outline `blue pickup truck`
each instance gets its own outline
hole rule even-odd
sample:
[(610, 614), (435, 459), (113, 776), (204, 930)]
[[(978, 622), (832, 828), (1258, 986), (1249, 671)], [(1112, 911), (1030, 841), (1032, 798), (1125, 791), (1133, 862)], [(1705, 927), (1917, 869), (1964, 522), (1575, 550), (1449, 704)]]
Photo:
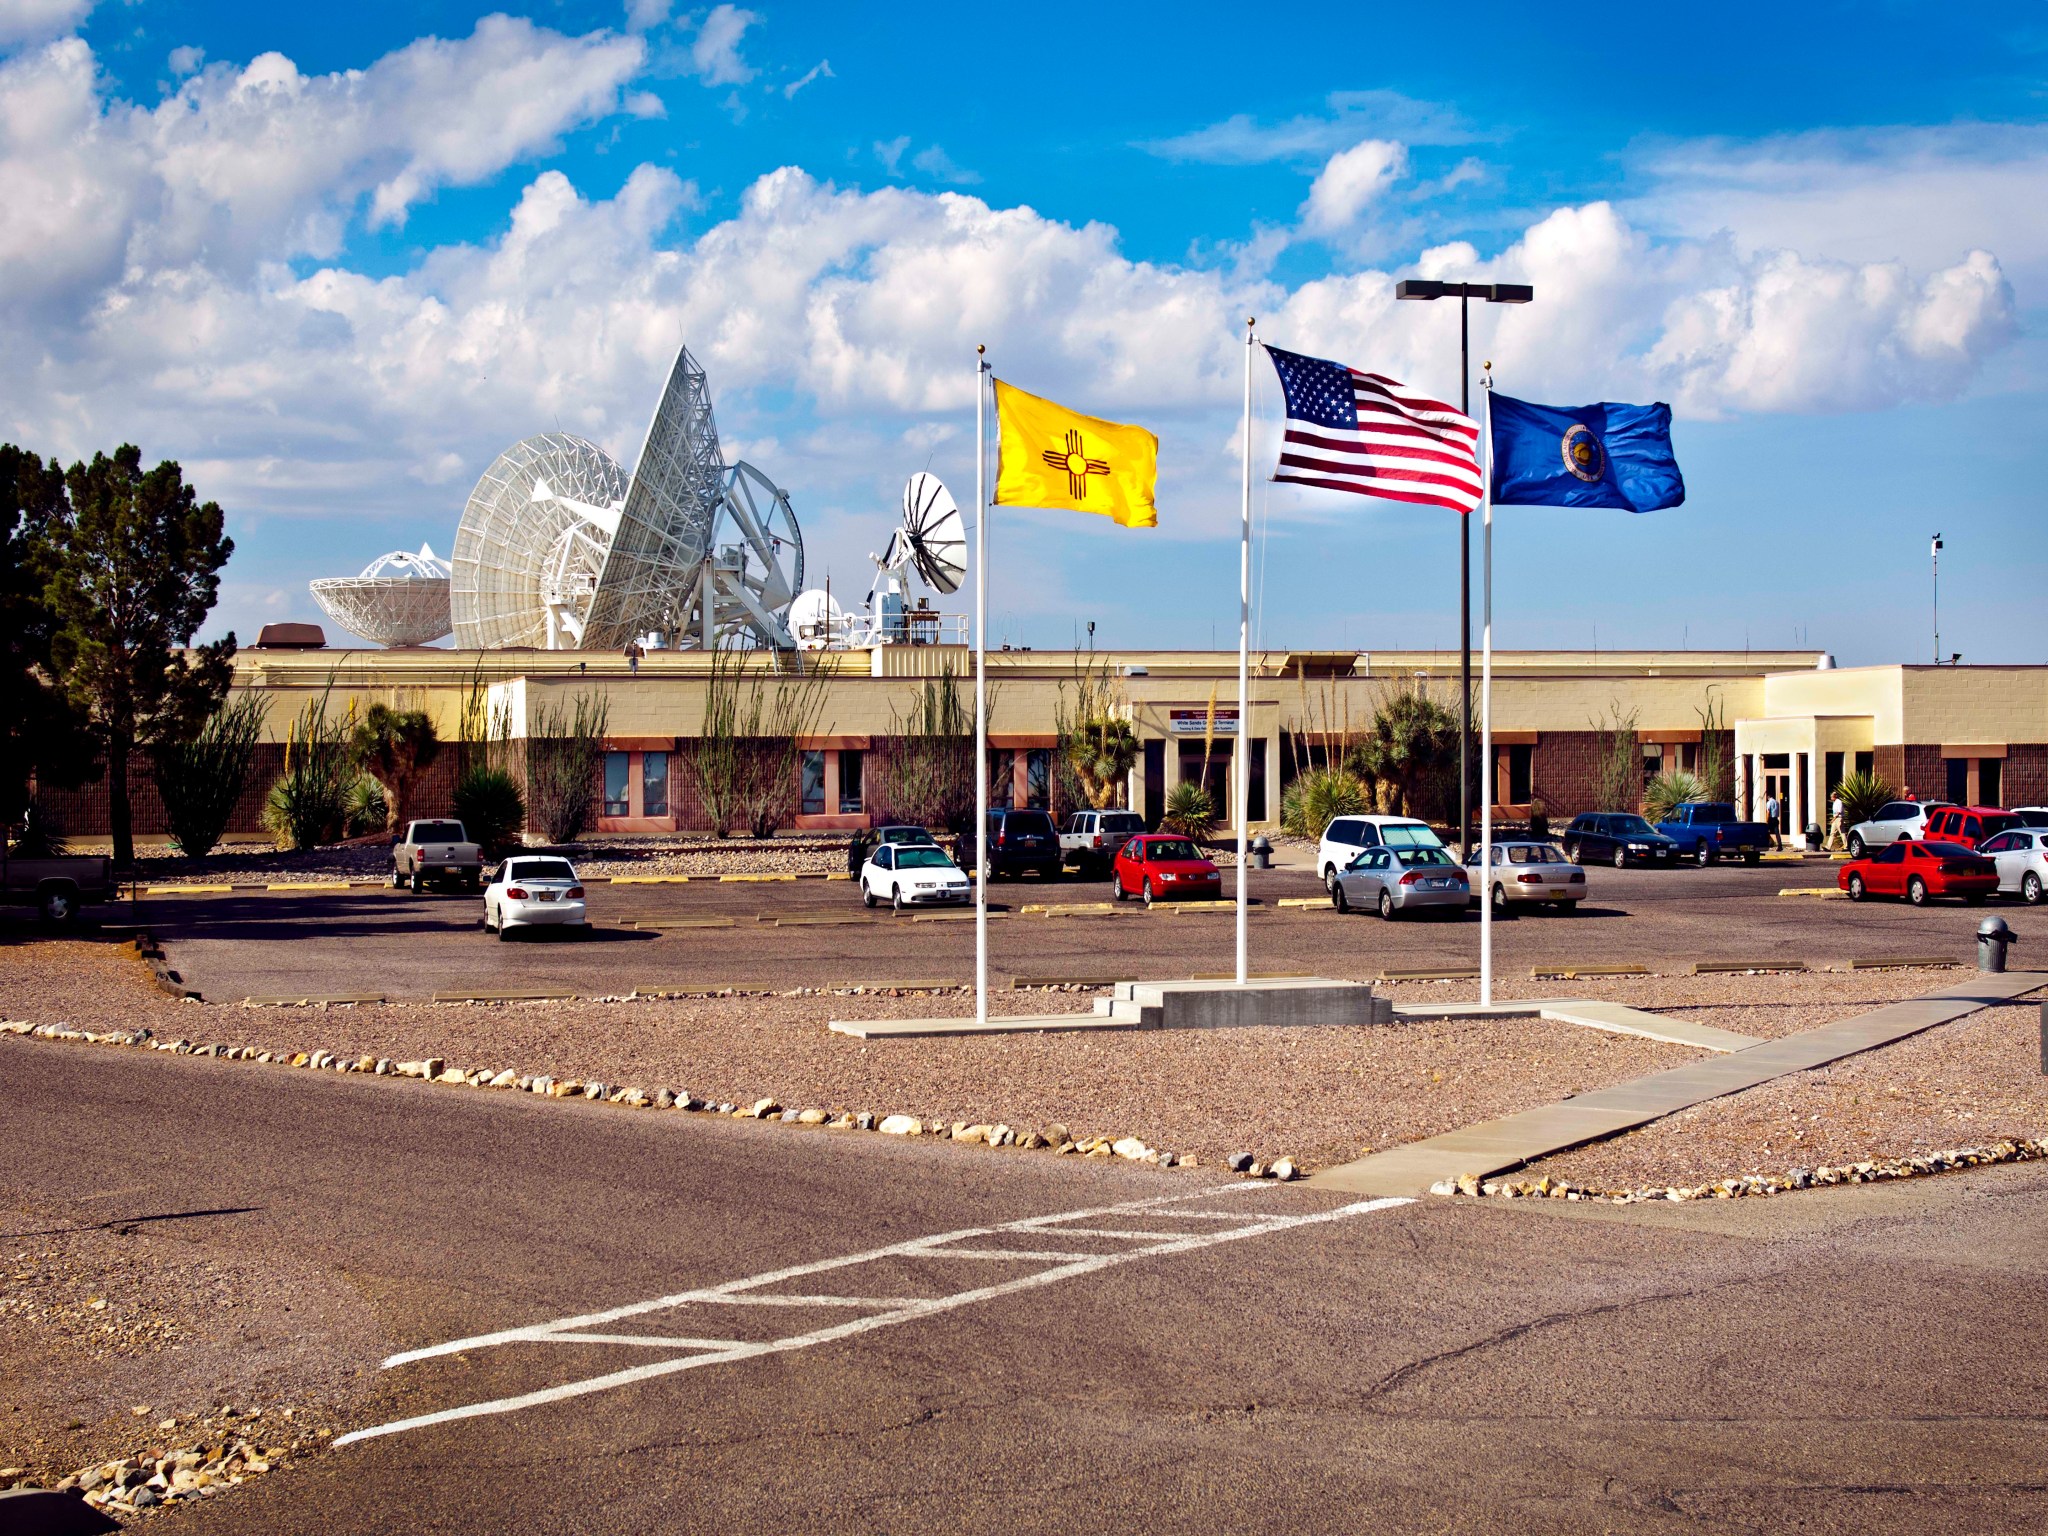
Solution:
[(1678, 854), (1702, 866), (1739, 856), (1747, 865), (1758, 863), (1771, 838), (1764, 824), (1738, 821), (1734, 805), (1724, 802), (1692, 802), (1677, 806), (1670, 819), (1658, 823), (1655, 829), (1679, 843)]

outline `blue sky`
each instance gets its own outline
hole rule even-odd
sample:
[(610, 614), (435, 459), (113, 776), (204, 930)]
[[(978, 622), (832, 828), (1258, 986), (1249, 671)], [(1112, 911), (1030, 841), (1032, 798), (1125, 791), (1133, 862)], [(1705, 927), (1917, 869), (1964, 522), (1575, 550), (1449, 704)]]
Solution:
[[(904, 478), (928, 463), (967, 496), (974, 342), (1018, 385), (1161, 432), (1162, 528), (1139, 534), (1056, 513), (1000, 513), (992, 638), (1061, 646), (1091, 617), (1109, 646), (1227, 643), (1235, 620), (1238, 319), (1256, 311), (1268, 340), (1456, 391), (1452, 308), (1388, 303), (1391, 280), (1412, 273), (1534, 282), (1529, 310), (1475, 315), (1475, 344), (1511, 393), (1555, 401), (1669, 398), (1689, 503), (1651, 516), (1513, 509), (1500, 514), (1498, 642), (1511, 646), (1815, 645), (1852, 664), (1928, 655), (1927, 535), (1945, 533), (1943, 645), (1973, 661), (2048, 660), (2040, 505), (2047, 27), (1974, 6), (1461, 8), (1456, 39), (1396, 25), (1389, 11), (1318, 17), (1311, 45), (1239, 7), (892, 8), (542, 4), (504, 14), (450, 5), (306, 7), (0, 0), (0, 265), (0, 436), (68, 456), (132, 437), (225, 504), (238, 545), (218, 619), (247, 637), (266, 618), (317, 617), (304, 583), (427, 538), (445, 554), (470, 484), (500, 448), (558, 424), (631, 461), (669, 354), (685, 340), (709, 368), (723, 436), (792, 491), (816, 574), (858, 589)], [(1451, 517), (1260, 485), (1261, 636), (1270, 646), (1454, 646), (1457, 530)], [(1254, 445), (1266, 452), (1279, 394), (1262, 370)]]

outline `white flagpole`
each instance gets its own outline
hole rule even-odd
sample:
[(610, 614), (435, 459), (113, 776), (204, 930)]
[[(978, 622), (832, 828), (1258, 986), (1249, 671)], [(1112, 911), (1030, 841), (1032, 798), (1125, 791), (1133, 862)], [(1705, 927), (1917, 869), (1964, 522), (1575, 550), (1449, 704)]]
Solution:
[(985, 447), (985, 404), (987, 391), (985, 345), (978, 345), (976, 372), (976, 505), (975, 660), (976, 784), (973, 846), (975, 851), (976, 949), (975, 990), (977, 1024), (986, 1024), (988, 1016), (988, 859), (985, 844), (988, 809), (986, 650), (988, 546)]
[(1252, 535), (1251, 406), (1255, 317), (1246, 318), (1242, 448), (1242, 537), (1240, 571), (1240, 638), (1238, 664), (1239, 703), (1235, 744), (1233, 785), (1237, 831), (1236, 866), (1235, 961), (1236, 984), (1242, 987), (1248, 984), (1248, 794), (1251, 746), (1248, 677), (1249, 613)]
[(1493, 999), (1492, 803), (1497, 781), (1492, 742), (1492, 622), (1493, 508), (1491, 493), (1493, 451), (1490, 408), (1492, 384), (1489, 365), (1482, 375), (1485, 451), (1483, 474), (1483, 590), (1480, 799), (1481, 934), (1480, 1005), (1490, 1006)]

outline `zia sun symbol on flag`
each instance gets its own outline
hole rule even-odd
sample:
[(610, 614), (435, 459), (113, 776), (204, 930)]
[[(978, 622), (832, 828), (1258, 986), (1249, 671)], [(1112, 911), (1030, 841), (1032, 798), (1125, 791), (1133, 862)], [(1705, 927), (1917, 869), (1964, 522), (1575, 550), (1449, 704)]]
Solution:
[(1077, 502), (1086, 498), (1090, 475), (1107, 476), (1111, 469), (1106, 460), (1085, 456), (1082, 433), (1070, 428), (1064, 436), (1064, 451), (1047, 450), (1042, 453), (1042, 459), (1051, 468), (1065, 471), (1069, 481), (1070, 496)]

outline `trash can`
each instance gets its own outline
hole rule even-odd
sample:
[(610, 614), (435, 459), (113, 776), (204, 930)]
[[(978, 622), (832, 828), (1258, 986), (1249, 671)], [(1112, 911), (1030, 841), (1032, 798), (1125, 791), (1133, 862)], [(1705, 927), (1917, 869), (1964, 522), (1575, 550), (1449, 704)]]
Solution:
[(1824, 838), (1823, 829), (1816, 823), (1811, 823), (1806, 827), (1804, 835), (1807, 852), (1820, 852), (1823, 846)]
[(1268, 837), (1261, 833), (1252, 839), (1250, 846), (1252, 867), (1263, 870), (1272, 868), (1272, 847)]
[(2017, 936), (2001, 916), (1988, 916), (1980, 922), (1977, 931), (1979, 972), (2005, 973), (2008, 947), (2017, 941)]

